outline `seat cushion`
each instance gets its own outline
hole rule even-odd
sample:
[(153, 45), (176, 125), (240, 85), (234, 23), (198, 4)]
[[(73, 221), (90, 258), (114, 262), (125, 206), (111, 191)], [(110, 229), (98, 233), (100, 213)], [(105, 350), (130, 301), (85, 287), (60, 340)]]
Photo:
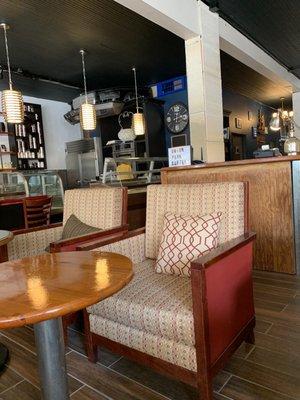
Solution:
[(131, 327), (126, 326), (121, 324), (101, 317), (96, 315), (89, 315), (91, 332), (134, 349), (168, 362), (190, 370), (196, 372), (196, 351), (194, 346), (190, 346), (159, 336)]
[(170, 213), (165, 213), (163, 232), (156, 264), (156, 272), (161, 273), (185, 276), (191, 276), (191, 262), (217, 247), (218, 243), (220, 223), (222, 213), (216, 212), (202, 216), (187, 216)]
[(88, 308), (88, 312), (123, 325), (147, 332), (156, 336), (164, 338), (191, 346), (195, 344), (194, 334), (191, 287), (190, 278), (171, 275), (156, 274), (154, 267), (154, 261), (148, 259), (134, 266), (134, 276), (131, 282), (123, 289), (111, 297), (100, 302)]

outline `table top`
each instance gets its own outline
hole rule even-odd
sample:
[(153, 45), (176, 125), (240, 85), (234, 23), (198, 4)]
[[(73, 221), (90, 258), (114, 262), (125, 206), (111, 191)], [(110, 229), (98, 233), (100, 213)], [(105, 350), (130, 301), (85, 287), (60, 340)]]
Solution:
[(0, 329), (15, 327), (59, 317), (84, 308), (110, 296), (125, 286), (131, 279), (133, 275), (131, 259), (119, 254), (113, 253), (90, 251), (76, 251), (78, 252), (54, 253), (47, 253), (34, 257), (27, 257), (20, 260), (9, 261), (1, 264), (0, 273)]
[(12, 232), (5, 230), (0, 230), (0, 246), (2, 246), (6, 244), (12, 240), (14, 235), (13, 234)]

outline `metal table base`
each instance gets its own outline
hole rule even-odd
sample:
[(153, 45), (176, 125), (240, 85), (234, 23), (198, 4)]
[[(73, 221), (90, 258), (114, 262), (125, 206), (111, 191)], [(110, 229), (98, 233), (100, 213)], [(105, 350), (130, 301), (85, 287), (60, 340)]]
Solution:
[(41, 322), (34, 325), (35, 337), (39, 367), (39, 374), (43, 400), (69, 400), (69, 395), (65, 356), (65, 348), (62, 324), (62, 318), (58, 318)]

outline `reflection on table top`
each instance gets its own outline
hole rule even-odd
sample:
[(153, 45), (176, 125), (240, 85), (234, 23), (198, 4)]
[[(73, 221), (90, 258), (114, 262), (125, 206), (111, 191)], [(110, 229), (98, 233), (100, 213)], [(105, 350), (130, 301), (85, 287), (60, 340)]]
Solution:
[(5, 230), (0, 230), (0, 246), (2, 246), (6, 244), (13, 239), (13, 233), (9, 231)]
[(124, 256), (115, 253), (95, 252), (67, 252), (65, 253), (47, 253), (34, 257), (29, 257), (19, 260), (2, 263), (0, 270), (0, 328), (8, 328), (55, 318), (84, 308), (97, 302), (115, 293), (127, 284), (133, 276), (131, 260)]

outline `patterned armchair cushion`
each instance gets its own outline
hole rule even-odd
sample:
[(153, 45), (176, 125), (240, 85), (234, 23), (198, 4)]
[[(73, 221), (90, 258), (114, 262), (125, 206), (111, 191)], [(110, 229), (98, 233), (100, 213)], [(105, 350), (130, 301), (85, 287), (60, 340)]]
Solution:
[(69, 190), (65, 191), (63, 224), (64, 226), (69, 217), (73, 214), (82, 222), (88, 225), (103, 229), (107, 229), (122, 225), (122, 217), (123, 191), (121, 188), (94, 187), (96, 188), (78, 189)]
[(164, 221), (163, 232), (156, 264), (156, 272), (176, 275), (187, 276), (191, 276), (191, 262), (218, 246), (219, 233), (221, 217), (222, 213), (217, 212), (203, 216), (184, 216), (166, 212)]
[(88, 308), (88, 312), (92, 314), (122, 325), (128, 327), (159, 337), (189, 346), (194, 346), (194, 332), (192, 308), (192, 299), (190, 279), (187, 277), (180, 277), (172, 275), (165, 275), (157, 274), (154, 269), (154, 261), (149, 259), (134, 265), (134, 276), (131, 282), (124, 288), (113, 296), (102, 301)]
[(156, 259), (157, 257), (163, 229), (164, 216), (167, 212), (171, 212), (175, 214), (192, 215), (206, 215), (218, 211), (222, 212), (222, 222), (220, 232), (220, 244), (237, 237), (244, 233), (244, 184), (241, 182), (226, 182), (224, 183), (212, 183), (194, 184), (186, 185), (182, 184), (174, 185), (152, 185), (148, 187), (147, 192), (146, 242), (146, 257)]

